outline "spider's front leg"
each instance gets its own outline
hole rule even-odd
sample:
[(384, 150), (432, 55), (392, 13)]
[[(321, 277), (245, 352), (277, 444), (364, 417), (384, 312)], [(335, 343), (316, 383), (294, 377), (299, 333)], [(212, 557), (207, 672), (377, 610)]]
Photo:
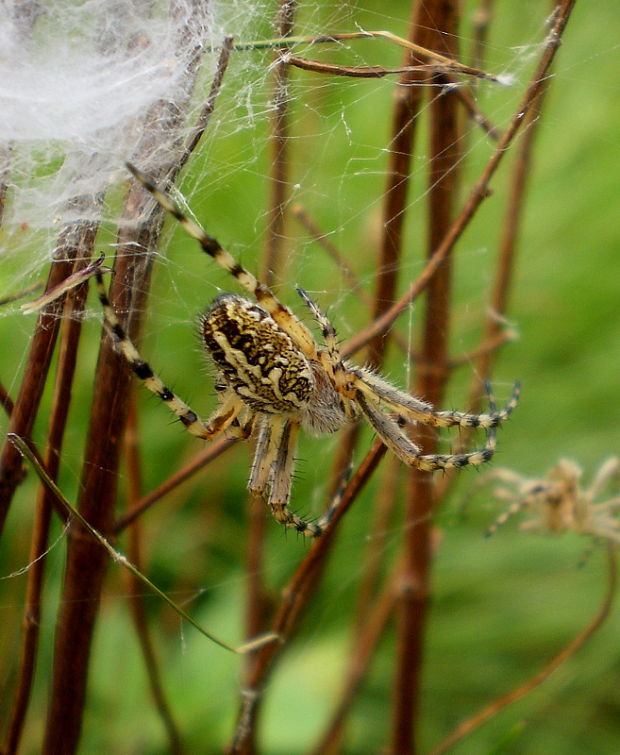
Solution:
[(520, 382), (515, 382), (512, 394), (504, 408), (499, 411), (491, 409), (490, 413), (475, 414), (467, 412), (435, 410), (431, 404), (394, 387), (380, 376), (365, 367), (350, 367), (349, 372), (358, 390), (371, 400), (378, 401), (395, 412), (410, 420), (433, 426), (446, 428), (455, 427), (493, 429), (508, 419), (517, 405), (520, 397)]
[(454, 468), (459, 468), (469, 465), (477, 466), (490, 460), (494, 454), (496, 443), (496, 428), (491, 428), (488, 433), (485, 447), (472, 452), (457, 454), (422, 454), (419, 447), (406, 436), (395, 420), (383, 412), (378, 403), (369, 398), (363, 392), (358, 393), (357, 401), (364, 415), (386, 446), (405, 464), (427, 471), (444, 470)]

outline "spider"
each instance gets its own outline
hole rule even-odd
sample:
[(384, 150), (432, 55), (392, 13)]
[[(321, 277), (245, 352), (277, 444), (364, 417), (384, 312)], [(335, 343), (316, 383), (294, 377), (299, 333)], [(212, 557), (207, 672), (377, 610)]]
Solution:
[[(296, 446), (300, 427), (315, 435), (330, 434), (363, 415), (387, 447), (406, 464), (428, 471), (484, 464), (494, 455), (496, 427), (509, 417), (519, 399), (518, 382), (505, 409), (484, 414), (434, 410), (430, 404), (400, 390), (369, 369), (342, 361), (333, 325), (303, 289), (296, 290), (322, 331), (323, 344), (318, 345), (308, 328), (267, 287), (240, 265), (217, 241), (181, 212), (177, 205), (134, 166), (127, 167), (165, 210), (171, 213), (214, 261), (236, 278), (241, 287), (254, 296), (256, 303), (238, 295), (226, 293), (217, 297), (199, 321), (203, 344), (217, 370), (215, 387), (219, 394), (219, 408), (205, 421), (167, 387), (143, 359), (122, 328), (106, 294), (100, 273), (95, 275), (106, 326), (133, 372), (151, 392), (158, 396), (191, 434), (210, 441), (224, 431), (237, 438), (255, 437), (256, 446), (248, 486), (251, 494), (265, 498), (275, 520), (310, 537), (320, 537), (333, 515), (333, 505), (316, 523), (303, 520), (289, 509)], [(401, 429), (405, 421), (444, 427), (482, 428), (488, 430), (486, 445), (480, 450), (452, 455), (423, 454)]]
[(509, 503), (508, 507), (487, 530), (486, 536), (490, 536), (513, 515), (524, 509), (530, 510), (534, 516), (521, 524), (521, 530), (560, 533), (570, 530), (597, 538), (601, 538), (620, 544), (620, 521), (612, 515), (620, 508), (620, 494), (596, 503), (606, 489), (620, 482), (620, 458), (612, 457), (603, 462), (596, 473), (589, 487), (585, 488), (580, 485), (582, 471), (577, 463), (563, 458), (541, 479), (528, 479), (511, 470), (505, 469), (494, 470), (481, 480), (482, 485), (492, 479), (497, 480), (504, 485), (492, 491), (495, 498)]

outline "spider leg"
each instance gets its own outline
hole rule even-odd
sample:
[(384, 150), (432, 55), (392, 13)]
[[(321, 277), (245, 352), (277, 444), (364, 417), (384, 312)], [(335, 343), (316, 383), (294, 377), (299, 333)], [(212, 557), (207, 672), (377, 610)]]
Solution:
[(255, 297), (260, 306), (264, 308), (279, 325), (295, 339), (305, 356), (316, 359), (316, 348), (313, 337), (308, 328), (296, 318), (289, 308), (279, 301), (266, 285), (258, 281), (254, 275), (243, 267), (216, 239), (205, 232), (203, 228), (184, 214), (173, 200), (153, 183), (147, 176), (134, 166), (127, 162), (127, 167), (134, 176), (152, 195), (162, 208), (175, 217), (188, 233), (217, 264), (237, 279), (240, 285)]
[(315, 532), (312, 525), (304, 521), (289, 510), (288, 507), (290, 500), (299, 427), (299, 423), (287, 420), (282, 423), (281, 431), (275, 460), (271, 470), (270, 489), (268, 497), (268, 504), (274, 519), (285, 526), (293, 528), (306, 535), (311, 536), (321, 535), (321, 532)]
[(402, 431), (397, 422), (383, 412), (378, 403), (360, 390), (355, 398), (363, 413), (387, 447), (400, 459), (406, 464), (423, 470), (430, 471), (441, 469), (460, 468), (467, 465), (480, 465), (490, 460), (494, 453), (496, 444), (495, 427), (490, 428), (485, 447), (473, 452), (452, 455), (434, 454), (422, 454), (419, 447), (412, 442)]
[(251, 435), (253, 430), (255, 419), (255, 413), (252, 413), (250, 417), (246, 422), (242, 423), (237, 415), (226, 429), (227, 436), (241, 440), (247, 440)]
[(512, 395), (504, 409), (484, 414), (476, 414), (454, 411), (437, 411), (428, 403), (394, 387), (367, 368), (361, 367), (351, 367), (348, 372), (355, 378), (355, 386), (367, 396), (372, 399), (378, 397), (387, 407), (409, 419), (429, 425), (440, 427), (451, 427), (458, 426), (468, 428), (478, 428), (490, 429), (496, 427), (508, 418), (518, 403), (520, 395), (520, 382), (515, 383)]
[(342, 493), (341, 489), (331, 502), (323, 516), (317, 522), (309, 522), (301, 518), (289, 510), (290, 492), (294, 468), (294, 456), (297, 445), (297, 436), (300, 425), (296, 422), (289, 421), (285, 423), (275, 465), (273, 469), (273, 474), (268, 502), (275, 519), (285, 526), (296, 530), (305, 536), (315, 538), (321, 536), (330, 522), (341, 499)]
[(339, 500), (334, 501), (320, 520), (315, 523), (306, 521), (292, 512), (289, 507), (299, 427), (299, 423), (277, 415), (260, 417), (255, 455), (249, 485), (251, 493), (266, 499), (274, 519), (282, 525), (296, 530), (307, 537), (319, 537), (331, 519)]
[(317, 356), (322, 366), (333, 382), (335, 389), (340, 395), (346, 416), (350, 419), (354, 417), (355, 413), (350, 400), (355, 396), (355, 391), (350, 387), (349, 372), (344, 365), (338, 344), (335, 329), (327, 317), (310, 297), (304, 289), (297, 287), (297, 292), (311, 312), (314, 318), (321, 328), (323, 342), (326, 348), (318, 352)]
[(179, 419), (189, 433), (200, 438), (210, 440), (235, 423), (241, 429), (236, 419), (244, 404), (233, 391), (225, 391), (221, 397), (221, 404), (206, 423), (181, 399), (172, 392), (152, 369), (149, 364), (142, 359), (137, 349), (124, 330), (117, 317), (106, 293), (101, 274), (97, 273), (95, 277), (98, 294), (103, 310), (105, 325), (120, 352), (134, 373), (148, 390), (158, 396)]
[(238, 433), (238, 437), (241, 439), (246, 439), (250, 437), (254, 429), (255, 424), (257, 415), (255, 412), (251, 412), (249, 418), (244, 422), (242, 424), (238, 418), (235, 419), (233, 426), (237, 424), (239, 428)]
[(296, 291), (309, 309), (321, 329), (323, 342), (326, 348), (324, 353), (326, 358), (321, 361), (322, 365), (338, 385), (344, 386), (346, 378), (341, 356), (337, 341), (336, 331), (327, 317), (320, 309), (316, 303), (312, 300), (304, 289), (297, 287)]
[(277, 454), (278, 444), (281, 438), (282, 426), (281, 420), (276, 414), (272, 417), (263, 414), (258, 416), (255, 452), (248, 486), (250, 491), (254, 495), (265, 498), (269, 487), (271, 470)]
[[(472, 501), (480, 492), (484, 488), (488, 487), (491, 482), (499, 481), (508, 487), (512, 487), (519, 491), (525, 480), (522, 476), (511, 470), (503, 468), (490, 470), (471, 484), (464, 495), (458, 507), (458, 512), (461, 516), (465, 514)], [(512, 491), (502, 488), (498, 488), (492, 495), (506, 501), (510, 501), (514, 500), (515, 495)]]

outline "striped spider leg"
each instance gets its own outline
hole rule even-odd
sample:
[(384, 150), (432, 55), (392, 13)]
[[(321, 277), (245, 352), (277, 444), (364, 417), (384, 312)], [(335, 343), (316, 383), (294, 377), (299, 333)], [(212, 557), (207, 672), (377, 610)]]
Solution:
[[(519, 398), (518, 384), (506, 408), (496, 412), (492, 399), (490, 413), (477, 415), (462, 412), (436, 411), (427, 403), (399, 390), (368, 369), (343, 362), (332, 323), (303, 289), (297, 290), (321, 330), (322, 342), (317, 344), (310, 330), (263, 284), (233, 258), (219, 243), (190, 218), (186, 217), (173, 200), (134, 166), (128, 166), (131, 172), (215, 262), (232, 275), (256, 302), (234, 294), (218, 295), (201, 319), (201, 340), (217, 371), (216, 385), (220, 393), (220, 406), (205, 423), (161, 381), (140, 355), (118, 323), (101, 282), (101, 275), (96, 278), (107, 327), (134, 373), (148, 389), (160, 397), (193, 435), (210, 440), (222, 432), (231, 432), (242, 438), (252, 432), (257, 442), (248, 486), (252, 493), (265, 499), (275, 520), (310, 537), (320, 536), (334, 513), (334, 502), (318, 522), (308, 522), (289, 510), (299, 427), (314, 435), (330, 434), (360, 417), (365, 417), (385, 444), (405, 463), (428, 471), (483, 464), (494, 454), (496, 427), (509, 417)], [(453, 455), (423, 454), (401, 429), (403, 421), (424, 423), (440, 427), (479, 427), (487, 430), (487, 443), (481, 450)]]

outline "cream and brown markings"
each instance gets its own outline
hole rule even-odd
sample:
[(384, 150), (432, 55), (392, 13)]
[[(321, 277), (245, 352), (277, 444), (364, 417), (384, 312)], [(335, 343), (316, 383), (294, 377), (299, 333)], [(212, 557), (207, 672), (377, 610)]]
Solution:
[(309, 362), (290, 337), (263, 308), (237, 295), (223, 294), (216, 299), (203, 317), (201, 323), (204, 344), (226, 381), (247, 405), (255, 411), (269, 413), (296, 413), (304, 409), (311, 397), (314, 387), (314, 378)]
[[(176, 203), (133, 166), (129, 169), (166, 211), (171, 213), (219, 266), (228, 272), (248, 294), (256, 298), (256, 303), (232, 294), (219, 296), (202, 318), (202, 339), (217, 368), (216, 388), (219, 393), (219, 405), (205, 422), (171, 391), (143, 359), (123, 329), (107, 297), (100, 273), (95, 276), (106, 324), (118, 348), (144, 386), (159, 397), (193, 435), (210, 441), (224, 431), (239, 439), (254, 434), (256, 447), (248, 486), (254, 495), (264, 497), (277, 521), (315, 538), (329, 522), (337, 505), (337, 497), (317, 523), (306, 522), (288, 509), (293, 479), (298, 432), (300, 428), (317, 435), (329, 434), (362, 415), (388, 448), (407, 465), (430, 471), (482, 464), (490, 460), (495, 452), (497, 427), (508, 418), (519, 401), (519, 383), (515, 383), (513, 393), (504, 409), (497, 411), (491, 391), (487, 388), (490, 412), (482, 415), (456, 411), (437, 411), (424, 400), (397, 388), (372, 370), (343, 361), (335, 330), (328, 318), (303, 290), (297, 290), (321, 330), (322, 341), (316, 342), (310, 329), (260, 281), (233, 258), (217, 241), (180, 210)], [(466, 427), (487, 429), (486, 445), (471, 452), (452, 454), (424, 454), (403, 429), (404, 423), (418, 423), (441, 427)]]

